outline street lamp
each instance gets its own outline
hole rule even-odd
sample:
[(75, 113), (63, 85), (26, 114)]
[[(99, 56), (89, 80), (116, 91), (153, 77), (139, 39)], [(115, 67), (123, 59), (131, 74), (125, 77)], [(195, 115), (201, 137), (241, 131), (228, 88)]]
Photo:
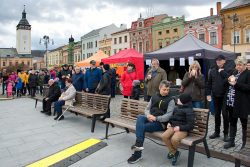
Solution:
[(53, 39), (50, 39), (49, 36), (45, 35), (44, 34), (43, 38), (40, 38), (40, 42), (38, 43), (42, 44), (43, 43), (45, 45), (46, 49), (46, 55), (45, 59), (46, 63), (45, 61), (46, 67), (47, 70), (48, 68), (48, 59), (47, 61), (48, 57), (48, 54), (47, 56), (48, 52), (48, 45), (51, 43), (52, 46), (54, 43)]
[(236, 13), (235, 12), (232, 16), (228, 16), (229, 19), (233, 21), (233, 27), (234, 35), (233, 39), (234, 45), (234, 54), (235, 52), (235, 45), (236, 41), (235, 32), (235, 24), (238, 20), (238, 17)]

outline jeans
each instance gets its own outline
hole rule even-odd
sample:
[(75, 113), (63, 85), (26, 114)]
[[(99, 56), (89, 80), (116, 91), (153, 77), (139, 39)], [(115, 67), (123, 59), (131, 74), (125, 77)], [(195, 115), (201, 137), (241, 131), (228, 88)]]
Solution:
[(193, 108), (203, 108), (203, 104), (202, 101), (192, 101)]
[(2, 94), (4, 94), (6, 89), (6, 83), (2, 82)]
[(229, 124), (229, 117), (228, 113), (225, 109), (224, 107), (223, 109), (224, 103), (225, 98), (223, 97), (213, 97), (215, 110), (215, 131), (218, 135), (220, 132), (221, 118), (221, 114), (222, 112), (223, 120), (224, 129), (223, 133), (225, 134), (228, 134)]
[(65, 103), (65, 101), (63, 100), (60, 100), (56, 101), (54, 105), (54, 109), (55, 111), (58, 115), (59, 117), (62, 113), (62, 107)]
[(93, 93), (94, 95), (96, 88), (93, 89), (89, 89), (88, 93)]
[[(147, 117), (143, 115), (139, 115), (137, 118), (136, 125), (136, 139), (142, 142), (142, 144), (143, 144), (145, 137), (145, 132), (151, 132), (162, 131), (164, 130), (162, 125), (161, 123), (157, 121), (151, 122), (148, 121)], [(135, 151), (135, 155), (136, 154), (139, 156), (141, 156), (141, 151)]]
[(116, 92), (115, 94), (116, 90), (116, 84), (115, 83), (111, 83), (111, 97), (115, 97), (115, 96)]

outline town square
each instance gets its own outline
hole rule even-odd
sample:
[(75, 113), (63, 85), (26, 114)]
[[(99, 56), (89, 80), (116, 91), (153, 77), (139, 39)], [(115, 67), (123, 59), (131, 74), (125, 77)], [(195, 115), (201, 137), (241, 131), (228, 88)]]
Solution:
[(113, 1), (109, 0), (97, 1), (56, 1), (52, 0), (36, 1), (26, 0), (22, 1), (4, 0), (0, 7), (0, 158), (0, 167), (68, 167), (123, 167), (127, 166), (146, 167), (178, 166), (199, 167), (250, 167), (250, 21), (250, 0), (241, 0), (205, 1), (195, 0), (161, 1)]

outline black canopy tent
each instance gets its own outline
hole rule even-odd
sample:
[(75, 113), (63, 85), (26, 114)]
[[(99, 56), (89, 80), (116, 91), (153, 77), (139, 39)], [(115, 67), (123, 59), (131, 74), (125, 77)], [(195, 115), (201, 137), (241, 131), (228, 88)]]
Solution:
[[(174, 58), (175, 60), (179, 60), (179, 58), (185, 58), (187, 62), (188, 57), (194, 57), (194, 59), (199, 61), (201, 63), (203, 74), (206, 76), (208, 69), (215, 65), (215, 63), (214, 59), (219, 55), (224, 55), (228, 61), (227, 60), (226, 66), (230, 66), (232, 69), (234, 66), (233, 60), (237, 57), (235, 53), (216, 48), (198, 39), (189, 33), (174, 43), (170, 45), (159, 50), (144, 54), (144, 59), (149, 59), (156, 58), (159, 60), (169, 60), (170, 58)], [(186, 63), (186, 69), (187, 67), (187, 63)]]
[(144, 54), (144, 59), (149, 59), (156, 58), (160, 60), (166, 60), (170, 58), (184, 58), (193, 57), (196, 59), (215, 59), (218, 55), (222, 54), (223, 55), (229, 60), (234, 60), (236, 56), (235, 57), (235, 53), (219, 49), (208, 44), (198, 39), (189, 33), (174, 43), (170, 45), (159, 50)]

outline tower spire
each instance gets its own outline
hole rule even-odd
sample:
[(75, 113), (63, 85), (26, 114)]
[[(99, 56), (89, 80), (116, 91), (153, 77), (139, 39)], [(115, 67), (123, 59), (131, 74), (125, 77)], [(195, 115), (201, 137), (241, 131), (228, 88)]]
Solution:
[(22, 18), (26, 19), (24, 18), (26, 18), (25, 6), (24, 4), (24, 9), (22, 13)]

